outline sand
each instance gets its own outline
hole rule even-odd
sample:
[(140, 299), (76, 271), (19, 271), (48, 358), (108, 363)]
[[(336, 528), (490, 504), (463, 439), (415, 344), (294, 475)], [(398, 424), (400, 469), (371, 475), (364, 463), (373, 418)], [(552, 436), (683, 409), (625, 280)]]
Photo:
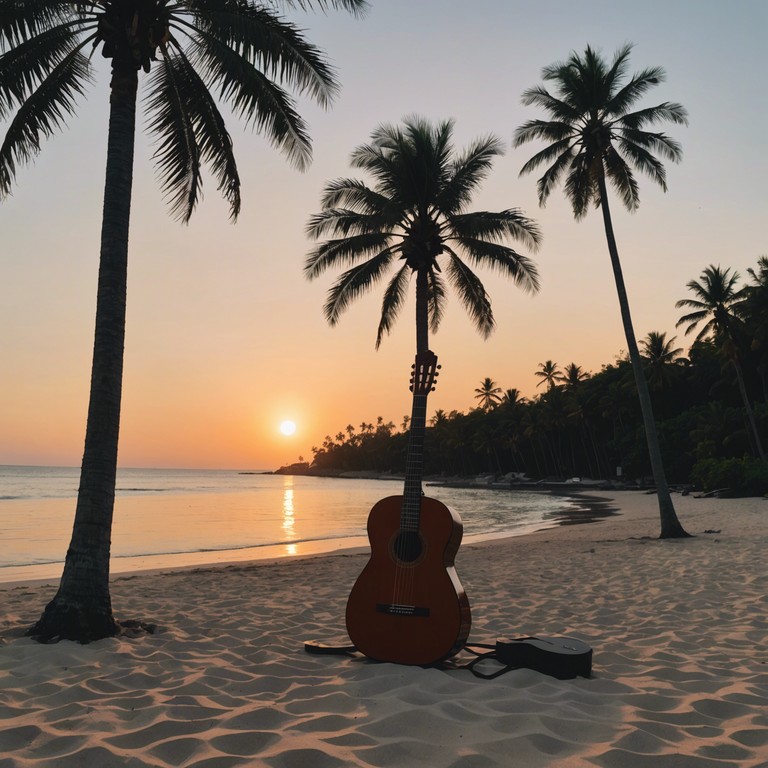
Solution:
[(655, 498), (638, 492), (611, 494), (622, 514), (592, 524), (564, 526), (519, 538), (462, 546), (456, 564), (473, 606), (472, 642), (534, 634), (576, 636), (594, 648), (593, 677), (562, 681), (525, 668), (486, 682), (467, 672), (374, 663), (359, 657), (309, 655), (302, 650), (304, 639), (343, 639), (343, 615), (347, 594), (368, 556), (361, 551), (305, 559), (114, 577), (112, 593), (116, 616), (158, 623), (157, 634), (115, 638), (84, 646), (68, 642), (45, 646), (20, 636), (55, 590), (55, 585), (0, 586), (0, 768), (232, 767), (331, 768), (346, 766), (431, 766), (456, 768), (602, 766), (613, 768), (707, 768), (768, 766), (768, 577), (764, 560), (768, 542), (768, 501), (675, 498), (678, 514), (695, 539), (659, 541)]

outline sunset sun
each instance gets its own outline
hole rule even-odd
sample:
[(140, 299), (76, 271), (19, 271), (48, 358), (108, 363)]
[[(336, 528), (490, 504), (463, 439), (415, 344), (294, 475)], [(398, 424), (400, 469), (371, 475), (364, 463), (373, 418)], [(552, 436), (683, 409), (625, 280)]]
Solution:
[(294, 434), (296, 430), (296, 425), (294, 421), (289, 420), (285, 420), (281, 422), (279, 429), (281, 433), (286, 436), (289, 436)]

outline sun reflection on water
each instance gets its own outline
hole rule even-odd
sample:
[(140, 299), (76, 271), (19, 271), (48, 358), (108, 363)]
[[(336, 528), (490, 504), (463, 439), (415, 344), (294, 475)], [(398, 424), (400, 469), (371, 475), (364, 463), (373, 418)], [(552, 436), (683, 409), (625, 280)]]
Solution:
[(282, 524), (282, 528), (286, 538), (291, 539), (295, 539), (295, 521), (294, 492), (292, 478), (286, 477), (285, 482), (285, 486), (283, 492), (282, 513), (283, 517)]

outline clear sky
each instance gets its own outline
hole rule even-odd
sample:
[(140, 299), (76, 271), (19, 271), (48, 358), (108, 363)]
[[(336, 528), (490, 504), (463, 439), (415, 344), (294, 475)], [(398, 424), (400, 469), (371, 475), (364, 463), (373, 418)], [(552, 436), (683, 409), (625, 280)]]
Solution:
[[(410, 411), (409, 375), (415, 344), (412, 303), (377, 353), (374, 348), (381, 289), (361, 299), (333, 329), (325, 323), (321, 308), (333, 275), (308, 283), (301, 271), (310, 244), (303, 232), (308, 217), (319, 210), (321, 190), (330, 178), (360, 174), (347, 164), (350, 153), (379, 124), (417, 113), (435, 121), (454, 117), (457, 147), (491, 132), (508, 146), (476, 198), (475, 209), (523, 208), (543, 229), (544, 243), (536, 257), (543, 290), (533, 298), (492, 273), (482, 272), (499, 326), (489, 341), (481, 340), (453, 295), (442, 327), (430, 344), (444, 367), (427, 411), (472, 408), (474, 389), (484, 377), (534, 396), (537, 364), (549, 359), (595, 371), (626, 349), (599, 211), (577, 224), (558, 189), (545, 209), (538, 209), (534, 176), (518, 177), (519, 169), (537, 147), (511, 148), (513, 129), (539, 112), (520, 104), (521, 91), (540, 82), (541, 68), (591, 44), (610, 57), (621, 44), (634, 42), (631, 70), (660, 65), (667, 70), (667, 81), (650, 92), (644, 105), (677, 100), (689, 110), (690, 125), (666, 128), (684, 147), (683, 163), (668, 166), (668, 194), (641, 177), (641, 207), (633, 216), (614, 203), (614, 222), (638, 337), (654, 330), (677, 334), (681, 347), (690, 342), (674, 329), (686, 283), (711, 263), (734, 267), (743, 275), (767, 249), (768, 171), (765, 128), (768, 123), (767, 1), (763, 0), (603, 0), (524, 2), (505, 0), (374, 0), (364, 20), (339, 13), (294, 16), (335, 64), (343, 89), (330, 111), (300, 102), (314, 141), (314, 162), (307, 173), (296, 172), (263, 138), (230, 121), (243, 187), (243, 213), (233, 226), (211, 180), (188, 227), (168, 216), (150, 163), (151, 147), (142, 135), (137, 146), (129, 262), (128, 312), (120, 457), (121, 466), (272, 468), (304, 456), (327, 435), (381, 417), (399, 424)], [(106, 139), (108, 77), (104, 70), (65, 131), (47, 142), (34, 164), (20, 170), (14, 194), (0, 206), (0, 463), (78, 465), (82, 451), (90, 370)], [(284, 418), (297, 422), (296, 434), (284, 437), (277, 428)]]

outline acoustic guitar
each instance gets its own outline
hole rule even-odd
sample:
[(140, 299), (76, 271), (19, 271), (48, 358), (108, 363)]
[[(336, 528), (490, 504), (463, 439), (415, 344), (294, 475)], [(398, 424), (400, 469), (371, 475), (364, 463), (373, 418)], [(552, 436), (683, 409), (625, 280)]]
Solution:
[(464, 647), (470, 630), (471, 618), (469, 603), (454, 567), (454, 560), (462, 538), (463, 528), (460, 517), (441, 502), (424, 496), (422, 490), (422, 459), (426, 420), (426, 405), (428, 393), (433, 390), (438, 371), (437, 358), (430, 350), (416, 355), (411, 382), (413, 402), (403, 495), (383, 498), (371, 509), (367, 527), (371, 550), (370, 559), (351, 590), (346, 609), (346, 624), (349, 637), (360, 652), (375, 660), (424, 666), (436, 663), (457, 653)]

